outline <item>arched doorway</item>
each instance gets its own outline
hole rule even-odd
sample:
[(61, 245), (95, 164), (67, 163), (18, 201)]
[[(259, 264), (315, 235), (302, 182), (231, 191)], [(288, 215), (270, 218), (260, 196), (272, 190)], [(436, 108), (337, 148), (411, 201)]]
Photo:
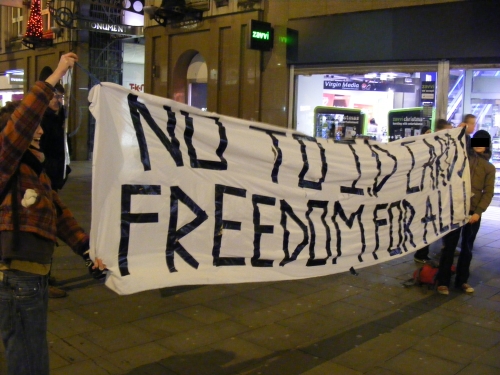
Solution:
[(180, 56), (174, 68), (173, 83), (173, 98), (174, 100), (206, 110), (207, 104), (207, 65), (202, 55), (197, 50), (188, 50)]
[(198, 53), (198, 54), (194, 56), (188, 68), (187, 75), (188, 90), (187, 103), (189, 105), (205, 110), (207, 109), (207, 65), (202, 55)]

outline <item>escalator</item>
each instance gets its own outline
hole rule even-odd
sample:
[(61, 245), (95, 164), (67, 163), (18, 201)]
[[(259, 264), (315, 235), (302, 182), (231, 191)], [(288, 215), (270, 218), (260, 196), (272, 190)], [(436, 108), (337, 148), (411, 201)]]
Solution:
[[(457, 115), (463, 114), (463, 103), (465, 80), (465, 70), (453, 70), (449, 73), (459, 73), (456, 75), (450, 74), (450, 79), (451, 83), (449, 92), (448, 93), (448, 99), (447, 118), (449, 121), (456, 122)], [(491, 112), (494, 100), (489, 99), (483, 100), (475, 98), (477, 99), (471, 99), (470, 108), (468, 112), (476, 116), (478, 124), (482, 124), (489, 121), (485, 118), (492, 113)], [(496, 76), (500, 75), (500, 71), (482, 70), (473, 70), (473, 80), (477, 77), (492, 76), (492, 75)], [(451, 80), (455, 77), (457, 78), (453, 81)]]
[(463, 105), (463, 90), (465, 82), (465, 72), (461, 69), (460, 74), (454, 83), (449, 91), (448, 95), (448, 99), (447, 120), (452, 121), (455, 117), (458, 112), (460, 112)]
[(471, 106), (471, 113), (476, 116), (478, 125), (479, 124), (484, 124), (485, 122), (485, 116), (490, 113), (492, 106), (492, 104), (486, 103), (478, 103)]

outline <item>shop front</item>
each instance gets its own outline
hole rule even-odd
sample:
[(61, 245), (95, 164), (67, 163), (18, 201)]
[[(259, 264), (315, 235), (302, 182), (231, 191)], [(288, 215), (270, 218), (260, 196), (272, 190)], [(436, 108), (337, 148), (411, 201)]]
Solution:
[(15, 100), (21, 100), (24, 96), (24, 70), (8, 70), (0, 73), (0, 107), (5, 105), (7, 102)]
[[(491, 134), (493, 142), (492, 162), (500, 169), (500, 51), (500, 41), (494, 36), (500, 33), (500, 26), (493, 15), (498, 11), (493, 1), (453, 3), (353, 13), (289, 21), (288, 27), (298, 31), (299, 37), (298, 57), (290, 67), (291, 93), (288, 125), (308, 135), (318, 137), (361, 136), (386, 141), (417, 135), (429, 128), (433, 129), (436, 119), (444, 118), (457, 127), (465, 114), (474, 114), (477, 119), (476, 130), (485, 129)], [(346, 129), (354, 129), (337, 114), (344, 109), (358, 111), (361, 123), (357, 131), (342, 132)], [(482, 27), (474, 29), (456, 26), (477, 23), (480, 18)], [(495, 193), (500, 193), (500, 174), (498, 174)]]

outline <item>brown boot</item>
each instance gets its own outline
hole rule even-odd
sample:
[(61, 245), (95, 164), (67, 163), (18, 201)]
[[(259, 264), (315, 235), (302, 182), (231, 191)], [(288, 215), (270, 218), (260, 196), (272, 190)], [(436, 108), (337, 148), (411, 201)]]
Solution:
[(48, 289), (48, 297), (51, 298), (62, 298), (67, 296), (67, 292), (59, 288), (53, 286), (49, 286)]

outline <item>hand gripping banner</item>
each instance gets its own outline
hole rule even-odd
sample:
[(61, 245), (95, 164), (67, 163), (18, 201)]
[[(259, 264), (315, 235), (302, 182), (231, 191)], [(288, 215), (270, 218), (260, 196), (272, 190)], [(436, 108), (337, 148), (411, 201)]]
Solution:
[(151, 289), (179, 285), (252, 282), (307, 278), (358, 269), (405, 255), (435, 241), (450, 231), (464, 225), (468, 217), (470, 182), (465, 135), (461, 128), (404, 139), (387, 144), (359, 139), (350, 144), (309, 137), (292, 130), (206, 112), (168, 99), (131, 91), (110, 82), (93, 87), (89, 95), (90, 109), (96, 120), (93, 169), (91, 247), (94, 255), (102, 258), (110, 271), (105, 284), (120, 295)]

